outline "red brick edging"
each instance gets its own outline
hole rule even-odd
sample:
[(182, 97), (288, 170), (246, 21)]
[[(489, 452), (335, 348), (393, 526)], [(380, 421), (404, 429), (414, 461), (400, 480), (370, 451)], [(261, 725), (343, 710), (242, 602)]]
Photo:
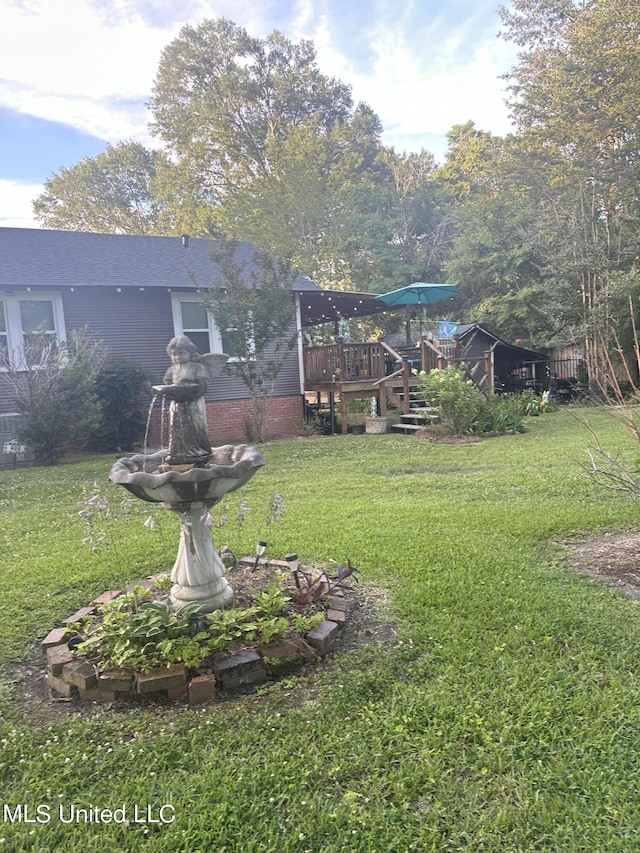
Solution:
[[(193, 705), (214, 701), (219, 690), (226, 693), (260, 684), (270, 678), (276, 678), (294, 671), (304, 663), (312, 662), (333, 652), (337, 638), (348, 619), (348, 606), (342, 591), (338, 591), (326, 601), (325, 619), (303, 636), (298, 635), (263, 645), (231, 653), (222, 653), (213, 657), (212, 673), (190, 675), (183, 663), (153, 669), (147, 673), (139, 673), (129, 669), (111, 669), (100, 672), (89, 662), (73, 655), (66, 626), (95, 613), (99, 605), (123, 594), (126, 590), (105, 591), (84, 608), (62, 620), (61, 626), (53, 628), (40, 644), (47, 665), (46, 679), (53, 696), (82, 699), (97, 702), (111, 702), (148, 696), (181, 700), (186, 699)], [(287, 569), (288, 563), (270, 560), (269, 565)], [(253, 566), (255, 557), (247, 557), (239, 562)], [(301, 566), (300, 571), (315, 572), (311, 567)], [(137, 585), (153, 586), (152, 580)]]

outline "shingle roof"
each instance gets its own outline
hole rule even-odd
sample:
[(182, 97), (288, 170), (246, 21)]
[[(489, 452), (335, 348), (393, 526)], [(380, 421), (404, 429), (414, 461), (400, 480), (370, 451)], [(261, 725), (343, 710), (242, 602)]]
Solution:
[(478, 323), (472, 323), (470, 324), (458, 324), (454, 337), (459, 340), (463, 339), (473, 331), (476, 330), (493, 340), (492, 348), (499, 347), (503, 352), (509, 350), (514, 358), (543, 359), (547, 359), (547, 356), (536, 351), (521, 347), (517, 345), (508, 343), (498, 337), (484, 326)]
[[(0, 228), (0, 289), (21, 289), (37, 285), (51, 288), (92, 286), (181, 287), (210, 287), (222, 282), (219, 269), (209, 256), (209, 250), (216, 242), (200, 238), (189, 238), (184, 246), (181, 237), (138, 236), (23, 228)], [(255, 248), (247, 243), (238, 243), (237, 257), (246, 264), (248, 273), (252, 268), (251, 259)], [(298, 276), (293, 285), (293, 291), (313, 291), (321, 289), (306, 277)]]

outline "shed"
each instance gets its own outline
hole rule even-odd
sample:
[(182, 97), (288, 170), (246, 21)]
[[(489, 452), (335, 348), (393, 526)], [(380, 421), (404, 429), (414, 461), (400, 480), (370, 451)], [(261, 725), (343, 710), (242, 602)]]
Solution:
[(495, 391), (509, 393), (528, 390), (540, 393), (548, 387), (548, 373), (549, 357), (539, 352), (506, 342), (480, 324), (459, 324), (454, 334), (457, 345), (456, 356), (466, 360), (475, 360), (484, 359), (492, 373), (491, 383)]

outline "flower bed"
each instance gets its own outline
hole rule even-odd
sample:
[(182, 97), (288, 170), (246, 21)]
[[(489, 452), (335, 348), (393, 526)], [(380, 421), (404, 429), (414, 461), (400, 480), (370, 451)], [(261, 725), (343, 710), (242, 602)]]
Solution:
[(351, 566), (335, 580), (316, 567), (300, 566), (295, 578), (283, 571), (289, 564), (277, 561), (255, 563), (255, 557), (242, 559), (229, 575), (236, 597), (233, 609), (207, 614), (172, 612), (168, 600), (166, 577), (154, 577), (123, 590), (107, 591), (53, 629), (40, 644), (46, 659), (46, 679), (53, 696), (107, 702), (154, 697), (188, 700), (192, 704), (213, 701), (217, 694), (240, 690), (289, 673), (330, 653), (348, 617), (349, 606), (344, 582), (354, 572)]

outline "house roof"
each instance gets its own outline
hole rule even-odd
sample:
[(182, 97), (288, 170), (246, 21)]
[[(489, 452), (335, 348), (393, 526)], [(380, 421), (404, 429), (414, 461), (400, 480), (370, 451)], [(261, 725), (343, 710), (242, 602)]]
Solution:
[[(216, 241), (202, 238), (167, 237), (2, 227), (0, 231), (0, 290), (22, 290), (35, 285), (45, 288), (96, 286), (119, 287), (207, 288), (222, 283), (219, 267), (210, 257), (210, 250)], [(303, 294), (301, 301), (302, 326), (311, 326), (338, 319), (365, 316), (388, 310), (373, 294), (325, 290), (306, 277), (300, 275), (293, 281), (292, 290)], [(246, 272), (257, 271), (252, 259), (256, 247), (241, 241), (237, 248), (237, 259), (245, 264)]]
[[(216, 241), (200, 238), (192, 238), (105, 234), (101, 233), (19, 228), (0, 228), (0, 289), (22, 289), (35, 285), (52, 288), (94, 286), (189, 288), (207, 288), (222, 282), (219, 269), (208, 253)], [(237, 259), (245, 263), (248, 272), (257, 269), (251, 260), (255, 249), (250, 243), (238, 243)], [(320, 290), (317, 284), (299, 275), (291, 287), (295, 291)]]
[(548, 360), (548, 356), (536, 351), (505, 342), (479, 323), (472, 324), (458, 324), (454, 337), (459, 340), (463, 339), (471, 335), (474, 331), (482, 333), (492, 342), (491, 347), (500, 351), (502, 355), (507, 355), (515, 360), (538, 361), (543, 361)]

